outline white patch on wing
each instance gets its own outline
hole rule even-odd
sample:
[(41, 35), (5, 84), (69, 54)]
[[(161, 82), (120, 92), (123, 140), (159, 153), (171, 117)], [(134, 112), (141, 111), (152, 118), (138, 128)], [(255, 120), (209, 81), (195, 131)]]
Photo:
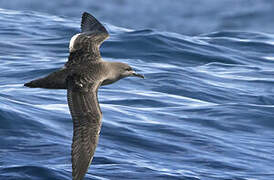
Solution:
[(78, 34), (76, 34), (71, 38), (69, 46), (69, 52), (71, 52), (75, 49), (73, 49), (74, 45), (74, 42), (76, 39), (80, 34), (79, 32)]

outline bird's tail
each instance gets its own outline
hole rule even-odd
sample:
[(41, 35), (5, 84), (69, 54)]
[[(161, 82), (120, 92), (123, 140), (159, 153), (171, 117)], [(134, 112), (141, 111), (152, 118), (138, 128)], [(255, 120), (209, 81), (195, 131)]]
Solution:
[(56, 89), (66, 89), (66, 79), (68, 75), (68, 73), (66, 69), (61, 69), (61, 70), (54, 72), (45, 77), (34, 80), (24, 84), (24, 86), (32, 88), (39, 88)]

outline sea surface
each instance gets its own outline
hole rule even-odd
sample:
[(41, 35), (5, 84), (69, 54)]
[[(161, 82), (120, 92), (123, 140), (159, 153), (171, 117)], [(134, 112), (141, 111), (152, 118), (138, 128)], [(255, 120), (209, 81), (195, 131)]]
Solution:
[[(258, 30), (262, 27), (239, 30), (230, 30), (224, 27), (219, 30), (191, 35), (190, 31), (186, 33), (150, 28), (128, 28), (103, 21), (111, 36), (101, 47), (102, 57), (108, 61), (121, 61), (129, 64), (146, 76), (144, 80), (136, 78), (126, 78), (117, 83), (99, 88), (99, 99), (103, 115), (103, 123), (99, 143), (93, 160), (85, 179), (106, 180), (119, 179), (158, 180), (274, 180), (274, 34)], [(71, 18), (33, 10), (16, 10), (0, 9), (0, 180), (71, 180), (70, 148), (72, 140), (72, 121), (68, 109), (65, 90), (30, 89), (23, 86), (24, 83), (57, 70), (67, 61), (69, 40), (79, 30), (81, 13), (78, 18)]]

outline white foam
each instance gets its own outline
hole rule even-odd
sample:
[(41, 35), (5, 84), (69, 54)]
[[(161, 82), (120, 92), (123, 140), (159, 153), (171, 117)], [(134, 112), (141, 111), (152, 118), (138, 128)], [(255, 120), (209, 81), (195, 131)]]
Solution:
[(262, 58), (269, 60), (273, 60), (274, 62), (274, 57), (270, 56), (266, 56)]

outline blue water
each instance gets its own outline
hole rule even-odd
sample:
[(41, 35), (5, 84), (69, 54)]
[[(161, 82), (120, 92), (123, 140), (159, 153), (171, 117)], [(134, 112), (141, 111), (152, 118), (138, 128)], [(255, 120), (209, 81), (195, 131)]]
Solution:
[[(130, 29), (115, 25), (109, 21), (104, 23), (112, 36), (101, 47), (102, 55), (105, 60), (126, 62), (145, 75), (146, 79), (128, 78), (111, 85), (100, 88), (99, 99), (103, 115), (103, 124), (99, 142), (94, 159), (85, 179), (146, 179), (229, 180), (274, 180), (274, 118), (274, 34), (252, 30), (232, 31), (225, 28), (201, 34), (188, 35), (148, 28), (139, 30)], [(45, 75), (63, 66), (67, 59), (69, 39), (79, 31), (80, 18), (70, 18), (41, 12), (0, 9), (0, 165), (0, 180), (71, 180), (70, 146), (72, 137), (72, 121), (68, 110), (65, 90), (30, 89), (22, 86), (26, 82)]]

